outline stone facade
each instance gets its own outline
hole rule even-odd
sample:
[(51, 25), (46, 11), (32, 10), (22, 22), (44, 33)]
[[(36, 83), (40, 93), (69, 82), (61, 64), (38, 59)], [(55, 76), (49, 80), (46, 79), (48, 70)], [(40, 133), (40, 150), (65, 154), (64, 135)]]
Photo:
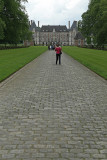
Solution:
[(29, 23), (30, 28), (29, 28), (33, 33), (33, 41), (35, 45), (46, 45), (59, 43), (61, 45), (75, 45), (75, 39), (76, 35), (78, 32), (77, 21), (74, 21), (71, 27), (70, 24), (70, 20), (68, 23), (68, 29), (66, 25), (42, 25), (42, 27), (39, 27), (39, 22), (38, 20), (38, 25), (37, 27), (34, 21), (32, 21), (30, 22)]
[(85, 41), (83, 35), (82, 36), (81, 32), (77, 32), (77, 33), (74, 39), (75, 43), (75, 46), (84, 46)]

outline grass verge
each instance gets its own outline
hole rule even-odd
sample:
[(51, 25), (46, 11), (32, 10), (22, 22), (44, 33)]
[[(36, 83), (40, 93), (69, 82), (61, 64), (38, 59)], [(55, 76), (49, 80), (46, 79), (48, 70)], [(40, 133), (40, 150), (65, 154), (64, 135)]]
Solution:
[(0, 82), (2, 81), (18, 70), (33, 60), (39, 56), (48, 49), (47, 47), (43, 46), (35, 46), (33, 47), (26, 48), (16, 49), (4, 50), (0, 50)]
[(81, 63), (90, 69), (95, 72), (99, 75), (103, 77), (103, 78), (107, 80), (107, 51), (99, 50), (89, 49), (74, 47), (68, 46), (64, 46), (63, 48), (63, 52), (67, 53), (69, 55), (73, 58)]

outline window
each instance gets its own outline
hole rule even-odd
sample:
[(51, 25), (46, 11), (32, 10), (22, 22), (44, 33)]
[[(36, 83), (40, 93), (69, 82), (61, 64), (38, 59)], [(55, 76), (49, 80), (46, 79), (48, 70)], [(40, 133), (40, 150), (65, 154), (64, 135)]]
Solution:
[(55, 28), (53, 28), (53, 32), (55, 32)]

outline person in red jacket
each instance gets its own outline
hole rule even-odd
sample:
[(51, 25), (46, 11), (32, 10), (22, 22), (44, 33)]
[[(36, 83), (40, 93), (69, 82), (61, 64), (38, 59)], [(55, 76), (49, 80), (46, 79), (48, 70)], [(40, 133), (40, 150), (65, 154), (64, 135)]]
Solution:
[(55, 48), (56, 54), (56, 66), (59, 59), (59, 64), (61, 64), (61, 52), (62, 54), (61, 50), (62, 50), (60, 46), (58, 45), (57, 44)]

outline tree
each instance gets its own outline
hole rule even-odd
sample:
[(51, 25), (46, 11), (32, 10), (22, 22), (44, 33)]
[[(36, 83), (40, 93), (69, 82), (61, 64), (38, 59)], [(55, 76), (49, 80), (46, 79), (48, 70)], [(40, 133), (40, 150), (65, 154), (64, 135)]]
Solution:
[(99, 18), (98, 29), (97, 31), (97, 27), (96, 25), (97, 35), (97, 39), (98, 45), (107, 44), (107, 1), (105, 0), (101, 0), (99, 14)]
[(78, 30), (81, 31), (82, 27), (82, 21), (80, 19), (78, 22)]
[(22, 40), (24, 40), (25, 36), (29, 31), (28, 16), (25, 12), (25, 8), (22, 4), (21, 2), (27, 2), (27, 0), (5, 0), (4, 3), (3, 11), (1, 17), (4, 21), (6, 26), (4, 29), (4, 37), (3, 41), (6, 43), (12, 43), (16, 44)]
[(1, 16), (2, 10), (3, 12), (3, 7), (4, 5), (3, 0), (0, 0), (0, 39), (3, 39), (4, 38), (4, 34), (5, 22), (2, 20)]
[(93, 38), (99, 46), (101, 46), (107, 43), (107, 0), (91, 0), (89, 4), (88, 9), (85, 13), (82, 14), (81, 31), (85, 37), (91, 37), (89, 36), (93, 35)]

